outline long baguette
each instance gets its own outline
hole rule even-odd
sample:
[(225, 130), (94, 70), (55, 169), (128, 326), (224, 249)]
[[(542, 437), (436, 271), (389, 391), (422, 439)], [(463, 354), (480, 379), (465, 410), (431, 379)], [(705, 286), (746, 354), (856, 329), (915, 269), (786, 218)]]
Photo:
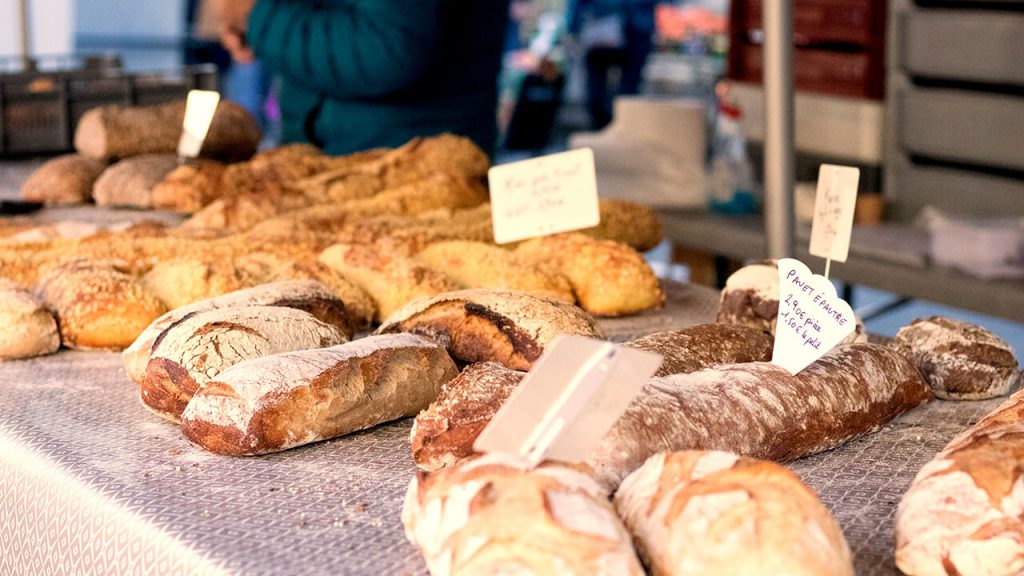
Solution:
[(896, 548), (896, 565), (904, 573), (913, 576), (981, 575), (999, 576), (1019, 574), (1024, 570), (1024, 469), (1024, 391), (1018, 391), (983, 419), (957, 436), (918, 473), (899, 505), (895, 522)]

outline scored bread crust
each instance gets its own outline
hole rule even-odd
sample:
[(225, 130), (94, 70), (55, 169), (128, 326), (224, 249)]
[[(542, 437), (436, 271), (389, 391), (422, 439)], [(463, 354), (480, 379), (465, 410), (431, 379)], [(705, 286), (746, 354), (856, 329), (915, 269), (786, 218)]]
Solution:
[(376, 332), (382, 334), (400, 332), (408, 332), (430, 336), (443, 343), (455, 359), (468, 363), (494, 361), (515, 370), (528, 370), (553, 340), (559, 335), (568, 334), (604, 339), (605, 333), (591, 316), (576, 306), (523, 292), (504, 290), (469, 289), (444, 293), (434, 297), (411, 302), (387, 318)]

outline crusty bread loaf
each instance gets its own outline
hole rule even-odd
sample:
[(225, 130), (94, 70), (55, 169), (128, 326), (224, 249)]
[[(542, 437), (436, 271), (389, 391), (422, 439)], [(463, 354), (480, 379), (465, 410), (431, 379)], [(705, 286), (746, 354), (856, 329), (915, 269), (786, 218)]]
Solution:
[(899, 505), (895, 519), (896, 566), (908, 576), (960, 576), (977, 575), (1006, 576), (1020, 574), (1024, 568), (1024, 518), (1021, 513), (1024, 507), (1024, 392), (1019, 390), (992, 412), (953, 439), (938, 455), (920, 470)]
[(459, 289), (458, 285), (442, 273), (417, 263), (412, 259), (401, 254), (383, 252), (374, 245), (346, 244), (336, 244), (319, 253), (319, 261), (358, 285), (373, 301), (375, 312), (375, 320), (380, 321), (390, 316), (411, 301)]
[(632, 201), (616, 199), (601, 199), (599, 203), (600, 221), (596, 227), (580, 230), (579, 233), (599, 239), (610, 240), (625, 244), (641, 252), (655, 248), (662, 241), (662, 225), (654, 209)]
[(1006, 395), (1019, 379), (1020, 369), (1012, 347), (1003, 339), (977, 325), (944, 317), (933, 316), (925, 319), (917, 319), (911, 324), (900, 329), (891, 344), (912, 361), (922, 373), (935, 395), (940, 398), (959, 400), (978, 400)]
[(838, 524), (814, 493), (795, 474), (775, 463), (747, 458), (724, 452), (687, 451), (654, 455), (624, 480), (615, 495), (615, 507), (632, 535), (638, 551), (653, 574), (659, 576), (703, 575), (730, 576), (853, 576), (852, 555)]
[(665, 298), (658, 279), (641, 254), (627, 246), (613, 241), (599, 240), (575, 233), (534, 238), (524, 242), (516, 248), (516, 254), (539, 266), (548, 266), (568, 278), (580, 306), (592, 314), (603, 316), (614, 316), (630, 314), (659, 307), (663, 304)]
[(251, 455), (277, 451), (346, 434), (395, 419), (414, 415), (435, 398), (440, 387), (457, 374), (457, 369), (445, 350), (423, 337), (407, 334), (368, 337), (330, 348), (278, 354), (239, 363), (220, 373), (217, 379), (202, 386), (188, 404), (182, 416), (182, 431), (190, 441), (210, 451), (231, 455)]
[(222, 195), (222, 180), (225, 169), (225, 164), (211, 160), (193, 160), (171, 170), (164, 178), (153, 186), (151, 194), (152, 206), (157, 209), (189, 213), (195, 212)]
[(419, 251), (415, 257), (417, 261), (444, 274), (453, 280), (462, 288), (506, 289), (532, 293), (571, 303), (576, 302), (567, 278), (558, 273), (535, 266), (511, 251), (484, 242), (460, 241), (445, 241), (431, 244)]
[(41, 300), (11, 281), (0, 277), (0, 360), (23, 358), (48, 354), (56, 351), (60, 346), (60, 338), (55, 318)]
[(426, 335), (436, 339), (446, 346), (453, 357), (466, 363), (494, 361), (513, 369), (528, 370), (557, 335), (568, 334), (604, 338), (604, 333), (595, 320), (579, 308), (565, 303), (521, 292), (498, 290), (471, 289), (450, 292), (412, 302), (388, 317), (378, 329), (378, 333), (408, 332)]
[(651, 379), (587, 460), (602, 481), (613, 487), (654, 453), (689, 449), (718, 450), (777, 461), (788, 461), (835, 447), (851, 439), (872, 432), (898, 415), (926, 402), (932, 397), (919, 372), (901, 355), (884, 346), (872, 344), (840, 345), (794, 376), (774, 364), (759, 362), (725, 365), (696, 372)]
[(146, 291), (138, 280), (121, 271), (112, 263), (76, 261), (53, 267), (40, 281), (37, 288), (42, 299), (56, 315), (62, 343), (71, 348), (120, 350), (130, 345), (147, 326), (166, 311), (164, 304)]
[[(459, 376), (445, 385), (435, 402), (415, 418), (411, 433), (412, 460), (422, 469), (433, 470), (452, 465), (474, 454), (473, 443), (500, 407), (508, 398), (526, 373), (509, 369), (494, 362), (483, 362), (466, 367)], [(687, 328), (681, 331), (656, 333), (628, 342), (623, 345), (659, 354), (664, 358), (656, 376), (692, 372), (715, 365), (769, 360), (772, 352), (772, 340), (766, 333), (750, 328), (720, 324), (706, 324)]]
[(107, 166), (105, 162), (75, 154), (66, 154), (46, 161), (25, 180), (21, 188), (21, 196), (25, 201), (42, 202), (49, 206), (81, 204), (91, 202), (94, 183)]
[(433, 576), (518, 574), (593, 576), (640, 576), (644, 574), (627, 533), (608, 501), (606, 492), (584, 471), (564, 464), (546, 463), (533, 470), (507, 457), (489, 455), (463, 465), (430, 475), (420, 474), (412, 480), (403, 505), (402, 518), (407, 538), (420, 549)]
[(140, 398), (144, 406), (161, 416), (176, 422), (188, 402), (200, 386), (213, 379), (226, 368), (245, 360), (286, 352), (334, 346), (348, 341), (348, 337), (336, 327), (318, 320), (307, 312), (293, 308), (274, 306), (247, 306), (215, 309), (189, 313), (163, 331), (151, 346), (151, 357), (141, 383)]
[[(150, 153), (176, 153), (183, 126), (186, 102), (182, 100), (164, 104), (149, 106), (108, 105), (89, 110), (79, 119), (74, 136), (74, 146), (79, 153), (86, 157), (109, 160)], [(261, 139), (261, 132), (254, 118), (241, 105), (225, 100), (220, 100), (200, 153), (201, 157), (222, 159), (229, 162), (243, 160), (253, 155)]]
[(148, 291), (166, 304), (169, 309), (179, 308), (195, 302), (253, 286), (259, 283), (256, 279), (240, 271), (234, 263), (223, 259), (211, 260), (192, 258), (181, 258), (159, 262), (141, 278), (142, 284)]
[(140, 383), (150, 359), (153, 343), (164, 330), (191, 313), (222, 308), (263, 305), (268, 306), (284, 306), (308, 312), (321, 321), (341, 329), (347, 338), (352, 338), (352, 332), (344, 303), (321, 283), (309, 280), (295, 280), (269, 283), (229, 293), (172, 310), (153, 321), (122, 354), (127, 374), (134, 382)]
[(92, 196), (98, 206), (115, 206), (145, 209), (153, 208), (153, 188), (171, 172), (178, 165), (176, 156), (172, 154), (147, 154), (126, 159), (116, 163), (104, 170), (95, 183)]

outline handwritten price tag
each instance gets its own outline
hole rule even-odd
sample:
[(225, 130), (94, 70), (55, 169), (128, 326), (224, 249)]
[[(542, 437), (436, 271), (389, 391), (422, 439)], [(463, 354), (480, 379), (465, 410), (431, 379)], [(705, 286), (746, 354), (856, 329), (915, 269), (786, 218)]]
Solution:
[(813, 255), (842, 262), (846, 261), (848, 255), (859, 180), (859, 168), (822, 164), (819, 173), (809, 251)]
[(829, 351), (856, 328), (856, 319), (850, 305), (838, 296), (832, 283), (822, 276), (814, 274), (800, 261), (787, 258), (778, 260), (780, 288), (779, 312), (777, 323), (772, 362), (795, 374)]
[(492, 167), (488, 174), (491, 198), (495, 242), (499, 244), (540, 236), (596, 226), (600, 219), (593, 152), (589, 148), (585, 148), (523, 161)]

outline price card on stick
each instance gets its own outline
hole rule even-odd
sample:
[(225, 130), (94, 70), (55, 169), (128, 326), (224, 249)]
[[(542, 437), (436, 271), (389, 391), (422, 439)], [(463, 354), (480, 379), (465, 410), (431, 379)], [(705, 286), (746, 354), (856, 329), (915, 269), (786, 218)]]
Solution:
[(492, 167), (488, 174), (495, 242), (501, 244), (523, 239), (596, 226), (600, 219), (593, 151), (585, 148)]
[(192, 90), (188, 93), (182, 133), (178, 144), (177, 153), (180, 161), (198, 156), (207, 135), (220, 99), (220, 94), (214, 91)]
[(823, 276), (814, 274), (799, 260), (785, 258), (778, 261), (780, 289), (779, 310), (772, 358), (772, 362), (795, 374), (829, 351), (856, 328), (856, 319), (850, 305), (837, 295), (834, 285)]
[(480, 452), (498, 452), (517, 455), (533, 466), (546, 459), (570, 462), (581, 461), (592, 451), (661, 364), (662, 358), (658, 355), (580, 336), (563, 335), (552, 343), (477, 439), (473, 448)]
[(845, 262), (848, 255), (859, 180), (859, 169), (850, 167), (826, 164), (821, 164), (819, 171), (809, 250), (811, 254), (826, 259), (825, 277), (828, 277), (831, 260)]

